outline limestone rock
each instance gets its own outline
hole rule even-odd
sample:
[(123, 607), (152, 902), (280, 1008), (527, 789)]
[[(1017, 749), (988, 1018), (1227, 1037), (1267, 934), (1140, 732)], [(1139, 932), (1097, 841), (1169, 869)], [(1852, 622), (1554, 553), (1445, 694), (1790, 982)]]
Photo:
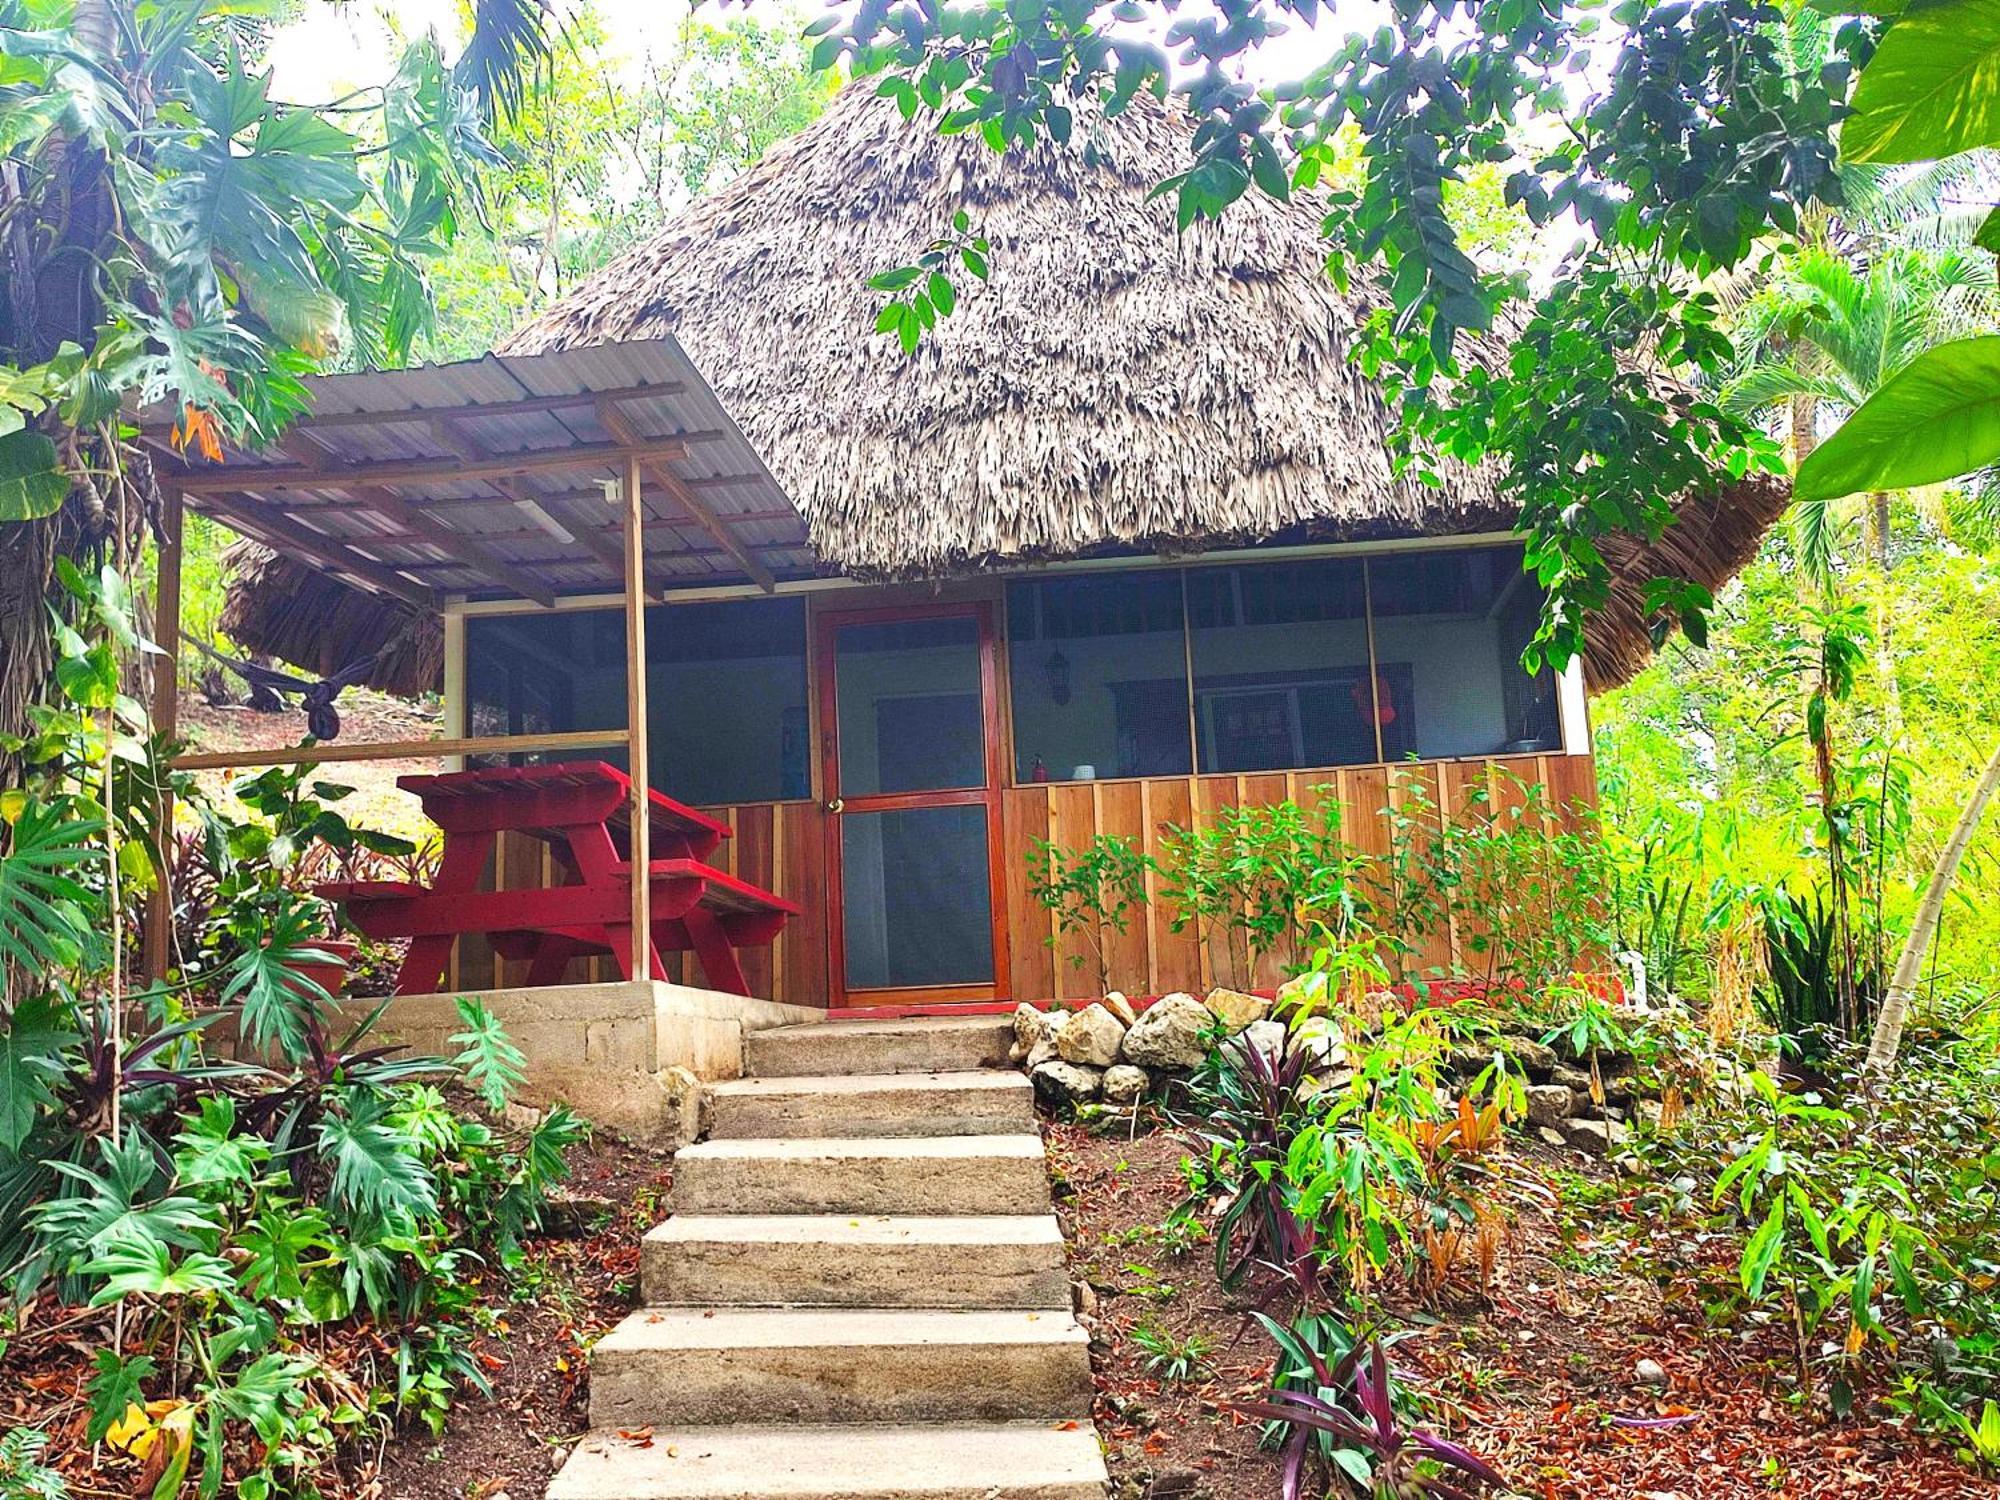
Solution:
[(1573, 1097), (1571, 1090), (1559, 1084), (1531, 1084), (1526, 1090), (1528, 1120), (1533, 1124), (1540, 1126), (1553, 1126), (1572, 1113)]
[(1293, 1044), (1305, 1052), (1317, 1070), (1344, 1067), (1348, 1061), (1344, 1035), (1339, 1025), (1329, 1016), (1315, 1015), (1300, 1020), (1292, 1029)]
[(1107, 1104), (1131, 1105), (1143, 1096), (1150, 1084), (1150, 1078), (1144, 1069), (1130, 1064), (1118, 1064), (1105, 1069), (1102, 1080), (1102, 1096)]
[(1018, 1005), (1013, 1015), (1013, 1027), (1014, 1041), (1010, 1050), (1010, 1060), (1018, 1063), (1029, 1057), (1042, 1043), (1052, 1040), (1053, 1027), (1051, 1016), (1028, 1003)]
[(1057, 1042), (1070, 1019), (1070, 1012), (1041, 1012), (1045, 1025), (1039, 1038), (1027, 1053), (1023, 1065), (1030, 1073), (1041, 1064), (1058, 1058)]
[(1099, 1069), (1056, 1060), (1043, 1063), (1031, 1071), (1031, 1078), (1038, 1099), (1050, 1106), (1081, 1103), (1098, 1098), (1101, 1091), (1103, 1074)]
[(1650, 1358), (1641, 1358), (1634, 1365), (1634, 1379), (1639, 1384), (1663, 1389), (1668, 1383), (1668, 1373), (1664, 1366), (1657, 1361)]
[(1532, 1075), (1547, 1077), (1558, 1067), (1559, 1059), (1554, 1048), (1534, 1037), (1510, 1034), (1500, 1038), (1499, 1044), (1524, 1070)]
[(1282, 1013), (1297, 1008), (1310, 1008), (1323, 1005), (1328, 995), (1328, 975), (1318, 972), (1309, 972), (1292, 978), (1279, 987), (1276, 993), (1275, 1009)]
[(1144, 1068), (1189, 1069), (1200, 1065), (1207, 1053), (1206, 1034), (1215, 1021), (1207, 1007), (1187, 993), (1177, 992), (1158, 999), (1124, 1036), (1124, 1060)]
[(1567, 1140), (1561, 1131), (1549, 1126), (1535, 1126), (1538, 1137), (1546, 1144), (1553, 1147), (1561, 1147), (1567, 1145)]
[(1265, 1019), (1271, 1012), (1272, 1002), (1247, 992), (1217, 986), (1209, 992), (1206, 998), (1207, 1007), (1232, 1035), (1242, 1031), (1253, 1023)]
[(1289, 1033), (1284, 1023), (1273, 1020), (1260, 1020), (1250, 1024), (1230, 1045), (1237, 1049), (1249, 1048), (1255, 1050), (1274, 1063), (1282, 1059), (1287, 1049)]
[(1136, 1023), (1137, 1015), (1127, 996), (1122, 991), (1112, 990), (1104, 996), (1102, 1003), (1120, 1022), (1128, 1028)]
[(1118, 1061), (1121, 1044), (1128, 1028), (1104, 1005), (1095, 1003), (1070, 1016), (1056, 1039), (1056, 1051), (1063, 1061), (1085, 1067), (1104, 1068)]
[(1595, 1154), (1608, 1156), (1614, 1146), (1621, 1145), (1629, 1135), (1629, 1128), (1618, 1122), (1589, 1118), (1569, 1118), (1558, 1125), (1568, 1144), (1577, 1149)]

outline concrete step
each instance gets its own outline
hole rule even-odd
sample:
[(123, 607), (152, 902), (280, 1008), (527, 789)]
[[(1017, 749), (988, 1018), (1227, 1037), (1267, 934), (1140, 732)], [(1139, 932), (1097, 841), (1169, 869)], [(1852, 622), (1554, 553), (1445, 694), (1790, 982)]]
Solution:
[(748, 1078), (713, 1085), (711, 1139), (835, 1137), (839, 1138), (930, 1137), (1035, 1131), (1032, 1087), (1026, 1075), (1011, 1071), (965, 1071), (920, 1075), (802, 1076), (772, 1079)]
[(1053, 1214), (978, 1217), (840, 1216), (675, 1216), (649, 1231), (641, 1244), (642, 1301), (649, 1306), (952, 1308), (1018, 1308), (1063, 1311), (1071, 1305), (1063, 1241)]
[(785, 1077), (946, 1072), (1005, 1067), (1013, 1035), (1011, 1015), (958, 1017), (925, 1017), (897, 1020), (837, 1021), (760, 1030), (745, 1036), (745, 1074), (754, 1077)]
[(593, 1432), (582, 1441), (546, 1490), (548, 1500), (1102, 1500), (1108, 1480), (1095, 1435), (1088, 1422), (978, 1426), (725, 1428), (655, 1429), (648, 1440), (621, 1439), (615, 1431)]
[(632, 1313), (591, 1350), (590, 1423), (600, 1429), (718, 1425), (940, 1422), (1089, 1421), (1092, 1387), (1086, 1334), (1068, 1312), (841, 1309), (650, 1309)]
[(1050, 1197), (1042, 1140), (1034, 1133), (919, 1138), (716, 1139), (681, 1150), (674, 1160), (673, 1205), (679, 1214), (1003, 1215), (1048, 1213)]

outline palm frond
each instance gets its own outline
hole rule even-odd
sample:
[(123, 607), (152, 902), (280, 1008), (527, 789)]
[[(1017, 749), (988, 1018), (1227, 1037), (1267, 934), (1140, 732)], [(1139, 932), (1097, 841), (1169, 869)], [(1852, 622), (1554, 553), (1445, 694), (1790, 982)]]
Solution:
[(552, 16), (546, 0), (472, 0), (473, 26), (470, 38), (453, 71), (457, 80), (475, 94), (489, 118), (514, 115), (518, 110), (527, 91), (528, 80), (550, 55)]

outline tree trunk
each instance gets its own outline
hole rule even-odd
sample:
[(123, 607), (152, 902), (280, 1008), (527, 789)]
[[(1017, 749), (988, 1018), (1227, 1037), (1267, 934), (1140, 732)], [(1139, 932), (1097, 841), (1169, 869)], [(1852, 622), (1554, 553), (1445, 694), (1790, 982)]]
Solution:
[(1900, 743), (1903, 731), (1903, 715), (1893, 649), (1890, 535), (1890, 494), (1884, 490), (1868, 494), (1866, 516), (1866, 545), (1876, 573), (1874, 590), (1876, 598), (1875, 667), (1884, 696), (1884, 739), (1890, 750)]
[(1936, 862), (1881, 1007), (1867, 1058), (1867, 1070), (1884, 1075), (1896, 1064), (1909, 1005), (1940, 922), (1943, 907), (1964, 854), (1988, 804), (2000, 786), (2000, 745), (1996, 745)]
[(1789, 398), (1789, 431), (1794, 472), (1803, 464), (1817, 446), (1816, 425), (1818, 398), (1812, 394), (1798, 393)]

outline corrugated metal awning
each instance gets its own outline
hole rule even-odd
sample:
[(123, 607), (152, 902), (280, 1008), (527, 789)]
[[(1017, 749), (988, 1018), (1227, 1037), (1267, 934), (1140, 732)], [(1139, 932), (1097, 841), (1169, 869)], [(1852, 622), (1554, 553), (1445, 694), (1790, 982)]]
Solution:
[(226, 449), (220, 464), (177, 450), (170, 439), (175, 414), (158, 410), (139, 415), (163, 483), (180, 487), (190, 505), (267, 544), (358, 586), (433, 608), (446, 596), (536, 599), (623, 589), (619, 510), (602, 487), (622, 474), (629, 453), (642, 457), (647, 591), (749, 582), (769, 588), (779, 579), (814, 575), (818, 565), (795, 507), (677, 341), (662, 337), (550, 352), (308, 379), (312, 409), (268, 449)]

